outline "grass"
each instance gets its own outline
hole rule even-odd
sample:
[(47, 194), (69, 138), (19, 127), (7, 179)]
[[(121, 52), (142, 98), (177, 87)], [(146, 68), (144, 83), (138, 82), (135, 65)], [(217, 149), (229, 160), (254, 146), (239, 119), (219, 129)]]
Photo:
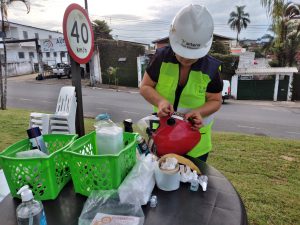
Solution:
[[(300, 141), (277, 139), (266, 137), (247, 135), (232, 133), (221, 133), (217, 132), (213, 134), (214, 149), (209, 155), (208, 163), (216, 168), (224, 174), (232, 183), (240, 194), (245, 204), (250, 225), (296, 225), (300, 224), (300, 219), (299, 215), (300, 209)], [(29, 121), (29, 111), (16, 109), (11, 109), (4, 111), (0, 111), (0, 152), (11, 144), (17, 141), (27, 137), (26, 131)], [(85, 132), (87, 133), (93, 130), (93, 119), (85, 119)]]

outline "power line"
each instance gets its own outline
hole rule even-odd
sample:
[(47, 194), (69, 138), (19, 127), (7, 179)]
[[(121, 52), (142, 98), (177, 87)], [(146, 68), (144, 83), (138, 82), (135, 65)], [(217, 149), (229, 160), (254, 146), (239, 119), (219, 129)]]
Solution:
[[(151, 20), (133, 19), (128, 18), (114, 17), (116, 18), (109, 16), (99, 16), (103, 18), (104, 18), (104, 20), (111, 22), (112, 20), (119, 21), (123, 21), (130, 22), (128, 21), (135, 22), (144, 22), (148, 24), (150, 24), (149, 23), (153, 25), (157, 23), (160, 24), (164, 24), (169, 25), (172, 23), (168, 21), (158, 20)], [(250, 24), (247, 26), (260, 27), (268, 27), (271, 25), (269, 24)], [(228, 24), (224, 23), (215, 23), (215, 26), (228, 26)], [(110, 18), (108, 19), (105, 18)]]

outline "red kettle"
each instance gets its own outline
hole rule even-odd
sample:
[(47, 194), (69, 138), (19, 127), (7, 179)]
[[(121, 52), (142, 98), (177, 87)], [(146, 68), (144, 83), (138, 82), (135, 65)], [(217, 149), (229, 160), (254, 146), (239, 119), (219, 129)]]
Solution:
[(156, 147), (156, 152), (158, 156), (161, 156), (170, 153), (174, 153), (179, 155), (183, 155), (187, 153), (194, 148), (201, 139), (201, 135), (199, 131), (192, 129), (192, 122), (185, 120), (183, 116), (173, 115), (169, 116), (160, 118), (159, 122), (159, 126), (156, 130), (152, 135), (153, 140)]

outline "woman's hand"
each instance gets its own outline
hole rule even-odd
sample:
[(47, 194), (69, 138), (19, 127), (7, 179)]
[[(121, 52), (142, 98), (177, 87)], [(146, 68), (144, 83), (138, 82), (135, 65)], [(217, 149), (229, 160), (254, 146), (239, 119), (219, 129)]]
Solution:
[(167, 100), (163, 99), (164, 100), (159, 101), (158, 106), (157, 104), (158, 110), (157, 115), (158, 117), (162, 117), (167, 116), (173, 113), (174, 112), (173, 105), (170, 104)]
[(193, 126), (192, 127), (193, 129), (197, 129), (197, 130), (201, 128), (202, 126), (202, 122), (203, 120), (201, 115), (200, 112), (196, 111), (192, 111), (186, 114), (185, 115), (185, 119), (186, 119), (192, 122)]

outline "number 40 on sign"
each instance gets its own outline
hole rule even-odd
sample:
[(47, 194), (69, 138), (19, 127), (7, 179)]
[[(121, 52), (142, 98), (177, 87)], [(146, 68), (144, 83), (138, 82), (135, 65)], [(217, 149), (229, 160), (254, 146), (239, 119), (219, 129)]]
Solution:
[(67, 7), (64, 15), (63, 24), (63, 31), (64, 37), (68, 51), (70, 55), (77, 63), (82, 64), (87, 63), (90, 59), (93, 53), (94, 47), (94, 36), (92, 28), (91, 23), (85, 10), (80, 5), (76, 4), (72, 4)]

